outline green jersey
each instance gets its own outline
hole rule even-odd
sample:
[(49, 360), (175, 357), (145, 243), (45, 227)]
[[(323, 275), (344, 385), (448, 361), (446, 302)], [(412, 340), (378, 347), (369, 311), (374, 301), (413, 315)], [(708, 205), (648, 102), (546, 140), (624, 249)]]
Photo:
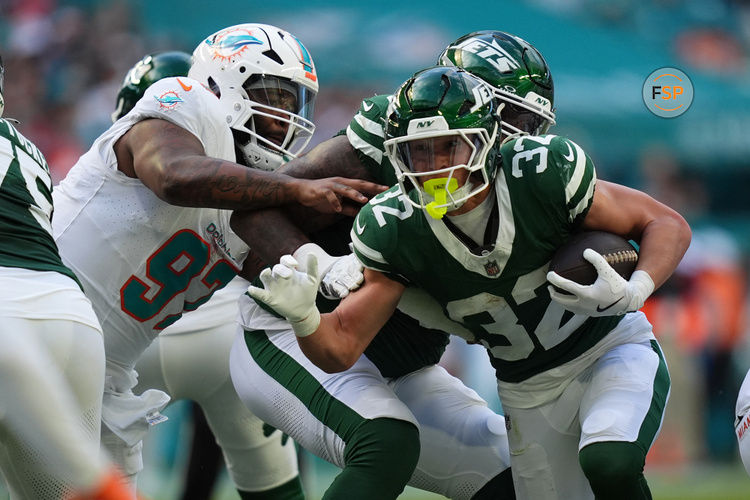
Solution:
[(17, 131), (8, 120), (0, 119), (0, 266), (24, 268), (34, 270), (60, 272), (76, 279), (74, 275), (62, 262), (52, 235), (51, 220), (53, 210), (52, 199), (52, 183), (48, 166), (44, 157), (37, 147)]
[[(445, 220), (435, 220), (408, 202), (397, 186), (376, 196), (360, 212), (351, 233), (355, 252), (365, 266), (379, 271), (396, 280), (423, 288), (437, 300), (451, 319), (465, 325), (487, 349), (499, 380), (518, 382), (573, 359), (593, 346), (619, 322), (621, 317), (590, 317), (572, 314), (550, 299), (547, 289), (546, 273), (554, 251), (569, 239), (589, 210), (593, 197), (596, 179), (594, 166), (582, 149), (570, 140), (552, 135), (523, 137), (507, 142), (501, 149), (502, 161), (490, 196), (494, 214), (489, 223), (494, 226), (496, 236), (483, 247), (477, 245), (473, 253), (461, 237), (449, 228)], [(409, 194), (416, 200), (417, 194), (413, 191)]]
[(351, 121), (346, 130), (346, 134), (351, 146), (355, 149), (360, 161), (372, 174), (376, 181), (384, 185), (394, 186), (397, 182), (394, 168), (384, 153), (383, 143), (385, 139), (384, 126), (388, 107), (392, 99), (390, 95), (379, 95), (363, 100), (358, 112)]

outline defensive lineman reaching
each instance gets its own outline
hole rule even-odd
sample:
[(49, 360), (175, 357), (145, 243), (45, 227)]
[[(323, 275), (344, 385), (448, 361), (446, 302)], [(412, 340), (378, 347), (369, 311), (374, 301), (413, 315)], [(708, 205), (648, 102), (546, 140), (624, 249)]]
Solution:
[[(101, 395), (104, 383), (104, 351), (100, 326), (89, 301), (84, 295), (74, 274), (62, 263), (52, 237), (51, 222), (53, 207), (51, 200), (52, 183), (47, 163), (42, 153), (16, 129), (9, 119), (0, 119), (0, 326), (0, 412), (0, 466), (12, 499), (51, 500), (74, 497), (78, 499), (125, 500), (133, 498), (112, 466), (99, 452), (99, 436), (101, 409)], [(4, 66), (0, 57), (0, 117), (4, 108), (3, 88)]]
[[(343, 471), (326, 492), (326, 498), (395, 498), (406, 483), (456, 499), (513, 498), (504, 418), (490, 410), (485, 402), (437, 364), (449, 340), (444, 330), (474, 338), (472, 333), (445, 318), (439, 306), (411, 287), (395, 312), (351, 369), (328, 375), (310, 362), (299, 349), (291, 326), (244, 296), (241, 321), (244, 327), (232, 350), (232, 376), (240, 396), (252, 411), (291, 436), (310, 451), (342, 467)], [(496, 30), (468, 34), (451, 43), (439, 58), (444, 65), (458, 64), (491, 82), (497, 95), (502, 95), (510, 118), (503, 135), (543, 131), (554, 122), (552, 77), (545, 60), (531, 44), (515, 36)], [(343, 135), (322, 143), (304, 156), (283, 167), (311, 175), (334, 171), (395, 184), (394, 169), (383, 155), (383, 125), (392, 95), (367, 98)], [(265, 209), (254, 216), (251, 230), (268, 236), (256, 247), (267, 261), (279, 260), (278, 250), (303, 243), (294, 232), (282, 232), (284, 221)], [(351, 221), (312, 237), (333, 254), (347, 251)], [(504, 57), (508, 65), (502, 72), (494, 58)], [(419, 455), (413, 474), (409, 472), (414, 460), (406, 451)], [(297, 256), (307, 251), (308, 244), (297, 249)], [(325, 390), (309, 390), (318, 385)], [(310, 384), (296, 383), (303, 378)]]
[[(211, 431), (222, 450), (230, 476), (242, 497), (253, 491), (264, 490), (271, 483), (282, 483), (271, 491), (264, 491), (265, 498), (302, 490), (298, 477), (288, 478), (291, 441), (281, 447), (281, 431), (269, 436), (264, 424), (247, 409), (238, 398), (229, 376), (229, 354), (236, 328), (237, 298), (250, 284), (238, 276), (198, 309), (187, 314), (156, 337), (136, 363), (135, 369), (139, 376), (138, 383), (132, 390), (137, 394), (149, 389), (158, 389), (169, 395), (172, 401), (187, 399), (194, 401), (201, 407)], [(172, 51), (147, 55), (129, 71), (118, 94), (113, 121), (128, 113), (153, 83), (169, 76), (186, 76), (191, 66), (191, 55)], [(281, 66), (260, 56), (266, 47), (251, 44), (243, 54), (242, 60), (255, 62), (241, 76), (248, 79), (262, 72), (268, 78), (275, 76), (281, 78), (298, 66), (296, 55), (281, 51), (277, 52), (284, 62)], [(269, 170), (285, 161), (285, 155), (279, 150), (257, 143), (257, 156)], [(265, 137), (271, 124), (256, 115), (253, 133), (257, 134), (256, 142)]]
[[(310, 56), (295, 36), (269, 25), (248, 24), (229, 27), (206, 38), (196, 49), (188, 78), (166, 78), (151, 86), (135, 108), (106, 131), (70, 171), (55, 192), (57, 211), (53, 230), (64, 261), (77, 272), (103, 326), (107, 376), (104, 394), (102, 441), (127, 474), (133, 477), (141, 467), (141, 440), (149, 425), (162, 419), (159, 412), (169, 399), (162, 391), (149, 390), (136, 397), (131, 390), (138, 380), (133, 367), (152, 339), (184, 314), (199, 307), (242, 270), (249, 247), (229, 226), (242, 217), (237, 209), (297, 203), (323, 211), (342, 211), (341, 197), (360, 202), (367, 199), (356, 190), (378, 191), (377, 185), (339, 178), (305, 181), (267, 171), (271, 156), (258, 153), (276, 151), (276, 157), (301, 151), (314, 130), (310, 118), (318, 80)], [(275, 487), (297, 475), (293, 449), (286, 449), (273, 477), (266, 477), (266, 487)], [(248, 54), (258, 54), (281, 74), (264, 77)], [(268, 140), (255, 132), (262, 122), (268, 126)], [(250, 277), (256, 273), (244, 266)]]
[[(132, 389), (137, 395), (149, 389), (158, 389), (169, 395), (170, 403), (182, 399), (192, 400), (200, 406), (212, 435), (220, 447), (230, 476), (241, 498), (248, 498), (255, 492), (261, 491), (265, 499), (301, 498), (303, 494), (290, 441), (282, 446), (280, 433), (264, 434), (263, 423), (242, 404), (233, 388), (229, 375), (229, 353), (236, 325), (237, 299), (249, 282), (237, 276), (197, 310), (187, 314), (157, 336), (140, 357), (135, 367), (139, 383)], [(118, 93), (113, 122), (130, 112), (151, 85), (159, 80), (172, 76), (187, 76), (191, 65), (191, 54), (176, 51), (148, 54), (129, 70)], [(191, 476), (185, 486), (204, 487), (199, 477)], [(276, 67), (262, 68), (268, 77), (278, 72)], [(262, 137), (266, 129), (260, 121), (254, 129)], [(265, 156), (280, 156), (281, 152), (258, 150)], [(285, 61), (284, 67), (294, 67), (297, 60)], [(193, 496), (207, 493), (199, 491), (186, 491)], [(286, 58), (290, 54), (281, 52)]]
[[(321, 315), (314, 302), (317, 285), (314, 256), (307, 261), (307, 272), (300, 272), (290, 255), (261, 276), (265, 289), (251, 287), (249, 293), (291, 321), (303, 353), (318, 366), (329, 373), (347, 369), (355, 362), (396, 307), (407, 285), (421, 287), (433, 296), (451, 318), (470, 330), (488, 351), (498, 378), (498, 390), (506, 415), (514, 481), (518, 498), (651, 498), (643, 472), (646, 454), (659, 430), (669, 390), (669, 379), (664, 359), (645, 316), (637, 311), (651, 292), (670, 276), (690, 242), (690, 229), (680, 215), (641, 192), (596, 179), (593, 164), (580, 147), (568, 139), (551, 135), (518, 137), (500, 146), (498, 104), (482, 81), (452, 68), (433, 68), (417, 73), (400, 88), (388, 117), (385, 146), (400, 185), (376, 197), (359, 213), (351, 233), (355, 252), (365, 266), (364, 286), (345, 297), (333, 312)], [(546, 272), (552, 253), (580, 228), (615, 232), (640, 243), (640, 260), (632, 279), (625, 281), (594, 251), (584, 253), (600, 273), (594, 285), (581, 286)], [(549, 282), (573, 294), (567, 297), (548, 290)], [(603, 313), (596, 309), (614, 303)]]

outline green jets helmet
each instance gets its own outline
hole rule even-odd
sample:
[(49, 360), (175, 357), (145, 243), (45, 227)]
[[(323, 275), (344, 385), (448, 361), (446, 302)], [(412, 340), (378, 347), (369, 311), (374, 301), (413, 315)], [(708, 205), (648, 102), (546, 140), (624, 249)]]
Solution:
[(438, 58), (438, 64), (443, 65), (457, 66), (481, 78), (491, 85), (504, 105), (502, 110), (503, 134), (507, 137), (524, 133), (534, 135), (544, 134), (555, 123), (554, 104), (554, 84), (548, 65), (540, 52), (532, 45), (519, 37), (500, 31), (487, 30), (474, 32), (463, 36), (448, 45)]
[(116, 108), (112, 115), (113, 122), (127, 114), (144, 94), (147, 88), (160, 79), (177, 76), (187, 76), (191, 63), (191, 54), (179, 51), (170, 51), (147, 55), (132, 67), (126, 75), (117, 96)]
[[(413, 206), (426, 210), (433, 218), (440, 218), (446, 213), (458, 208), (469, 199), (487, 188), (494, 178), (501, 139), (498, 101), (490, 86), (482, 80), (459, 68), (446, 66), (438, 66), (417, 72), (399, 88), (387, 111), (385, 152), (395, 169), (399, 186)], [(414, 191), (418, 196), (409, 196)]]

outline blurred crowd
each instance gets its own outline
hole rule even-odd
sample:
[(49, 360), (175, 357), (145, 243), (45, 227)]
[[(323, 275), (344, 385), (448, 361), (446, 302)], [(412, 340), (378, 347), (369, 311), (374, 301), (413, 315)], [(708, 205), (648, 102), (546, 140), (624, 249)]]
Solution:
[[(45, 153), (52, 171), (53, 180), (56, 184), (110, 122), (116, 94), (126, 71), (146, 53), (161, 50), (192, 51), (192, 47), (170, 45), (170, 41), (144, 29), (130, 2), (116, 1), (0, 0), (0, 50), (6, 65), (6, 116), (20, 120), (19, 129)], [(665, 444), (655, 447), (653, 460), (694, 461), (737, 460), (732, 424), (735, 396), (745, 371), (750, 365), (747, 342), (747, 298), (748, 254), (730, 229), (708, 224), (696, 226), (693, 243), (676, 275), (647, 303), (646, 310), (665, 349), (673, 377), (672, 399), (660, 440)], [(599, 26), (614, 26), (638, 32), (641, 37), (662, 40), (691, 67), (730, 77), (747, 76), (750, 65), (750, 0), (656, 0), (648, 3), (635, 0), (527, 0), (572, 16), (585, 16), (588, 23)], [(637, 186), (679, 211), (690, 221), (703, 220), (713, 200), (700, 181), (685, 175), (669, 151), (643, 151)], [(358, 89), (339, 89), (335, 92), (323, 92), (316, 106), (317, 140), (322, 140), (347, 124), (363, 94)], [(455, 356), (451, 368), (458, 373), (467, 368)], [(750, 218), (750, 205), (741, 216)]]
[(667, 47), (690, 67), (730, 77), (747, 74), (750, 66), (750, 3), (746, 0), (652, 0), (648, 1), (630, 0), (529, 0), (530, 2), (559, 12), (565, 15), (577, 16), (590, 25), (620, 28), (637, 33), (639, 38)]
[(8, 77), (6, 87), (6, 116), (20, 120), (19, 129), (40, 147), (48, 159), (54, 182), (58, 182), (93, 141), (110, 123), (110, 116), (115, 104), (115, 97), (126, 71), (148, 51), (160, 50), (159, 40), (148, 38), (140, 28), (127, 2), (107, 2), (89, 5), (71, 5), (53, 0), (3, 0), (0, 4), (0, 43)]

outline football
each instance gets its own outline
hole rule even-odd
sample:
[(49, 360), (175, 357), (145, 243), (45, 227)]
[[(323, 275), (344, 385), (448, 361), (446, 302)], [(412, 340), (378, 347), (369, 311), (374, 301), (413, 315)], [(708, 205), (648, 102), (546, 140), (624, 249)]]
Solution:
[(634, 246), (628, 241), (622, 237), (612, 233), (600, 231), (585, 231), (575, 235), (566, 243), (556, 251), (550, 263), (549, 270), (554, 272), (563, 277), (583, 285), (593, 284), (597, 277), (597, 272), (593, 265), (583, 258), (583, 253), (586, 248), (590, 248), (600, 253), (615, 270), (625, 279), (629, 279), (635, 269), (638, 259), (638, 254)]

